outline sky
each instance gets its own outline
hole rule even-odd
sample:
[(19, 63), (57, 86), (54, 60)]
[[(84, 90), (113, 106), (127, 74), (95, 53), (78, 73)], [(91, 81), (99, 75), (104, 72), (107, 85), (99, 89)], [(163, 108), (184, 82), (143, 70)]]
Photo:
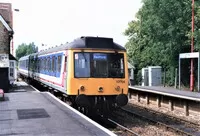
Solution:
[(114, 41), (124, 46), (129, 38), (125, 36), (124, 37), (123, 33), (127, 27), (129, 22), (135, 19), (135, 15), (141, 6), (142, 5), (141, 0), (76, 0), (0, 0), (0, 2), (7, 2), (12, 3), (13, 9), (19, 9), (19, 13), (15, 11), (13, 14), (14, 44), (15, 50), (19, 44), (24, 43), (29, 44), (27, 43), (34, 42), (39, 48), (39, 50), (42, 49), (41, 44), (48, 45), (42, 48), (46, 48), (70, 42), (79, 37), (84, 36), (112, 37)]

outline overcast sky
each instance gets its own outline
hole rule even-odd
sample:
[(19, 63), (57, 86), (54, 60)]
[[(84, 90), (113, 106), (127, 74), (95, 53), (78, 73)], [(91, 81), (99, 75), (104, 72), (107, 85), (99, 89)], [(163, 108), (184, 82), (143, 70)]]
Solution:
[(114, 38), (114, 41), (122, 45), (123, 45), (127, 42), (127, 38), (123, 34), (124, 30), (128, 27), (128, 22), (135, 18), (135, 14), (141, 6), (141, 0), (0, 0), (0, 2), (8, 2), (12, 3), (13, 8), (21, 10), (18, 12), (14, 12), (14, 42), (15, 48), (22, 43), (26, 43), (35, 42), (36, 46), (41, 46), (42, 43), (49, 46), (60, 45), (58, 44), (69, 42), (78, 37), (83, 36), (99, 36), (110, 37)]

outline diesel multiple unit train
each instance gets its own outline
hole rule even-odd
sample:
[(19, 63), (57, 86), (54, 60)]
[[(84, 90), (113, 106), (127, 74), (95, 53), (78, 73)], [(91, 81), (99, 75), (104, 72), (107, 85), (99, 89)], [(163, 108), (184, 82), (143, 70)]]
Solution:
[(26, 56), (19, 59), (19, 72), (20, 76), (29, 80), (34, 80), (41, 83), (50, 88), (54, 90), (64, 94), (78, 107), (85, 107), (88, 109), (98, 110), (102, 110), (109, 109), (114, 106), (123, 106), (127, 104), (128, 100), (127, 94), (128, 92), (128, 65), (126, 52), (125, 48), (121, 46), (114, 42), (112, 38), (96, 37), (80, 37), (69, 43)]

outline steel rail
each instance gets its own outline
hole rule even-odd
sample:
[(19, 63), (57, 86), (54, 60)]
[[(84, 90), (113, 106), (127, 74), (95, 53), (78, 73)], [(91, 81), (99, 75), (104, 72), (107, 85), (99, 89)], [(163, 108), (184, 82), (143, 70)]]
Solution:
[(151, 112), (157, 114), (163, 114), (168, 117), (176, 120), (190, 124), (195, 125), (198, 127), (200, 127), (200, 124), (198, 123), (189, 121), (185, 119), (182, 119), (182, 118), (171, 115), (169, 115), (159, 111), (155, 111), (151, 109), (148, 109), (148, 108), (136, 105), (132, 105), (135, 106), (137, 108), (138, 108), (150, 111)]
[(187, 132), (183, 131), (179, 129), (168, 125), (158, 121), (156, 121), (152, 119), (146, 117), (142, 115), (140, 115), (132, 111), (126, 110), (128, 109), (120, 108), (127, 113), (132, 115), (137, 116), (150, 121), (156, 124), (163, 126), (168, 129), (171, 129), (177, 132), (184, 134), (188, 136), (192, 136), (194, 135)]
[(122, 129), (129, 132), (130, 133), (135, 135), (136, 136), (141, 136), (139, 134), (133, 131), (122, 125), (121, 125), (118, 123), (114, 121), (113, 120), (108, 118), (108, 122), (109, 121), (114, 124), (121, 128)]

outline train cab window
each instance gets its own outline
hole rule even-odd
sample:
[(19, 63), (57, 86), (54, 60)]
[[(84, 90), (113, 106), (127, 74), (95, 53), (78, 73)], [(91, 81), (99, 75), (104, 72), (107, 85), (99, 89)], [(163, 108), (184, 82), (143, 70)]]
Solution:
[(124, 55), (122, 54), (110, 54), (109, 59), (109, 77), (118, 78), (123, 78), (125, 77), (124, 66)]
[(74, 67), (75, 71), (74, 70), (75, 77), (79, 78), (83, 78), (90, 77), (90, 54), (88, 53), (75, 53), (74, 56), (74, 63), (75, 63)]
[(92, 54), (91, 69), (91, 77), (101, 78), (108, 77), (108, 55), (104, 53), (94, 53)]
[(91, 63), (91, 77), (96, 78), (124, 78), (124, 55), (119, 53), (94, 53), (90, 56), (92, 56)]

